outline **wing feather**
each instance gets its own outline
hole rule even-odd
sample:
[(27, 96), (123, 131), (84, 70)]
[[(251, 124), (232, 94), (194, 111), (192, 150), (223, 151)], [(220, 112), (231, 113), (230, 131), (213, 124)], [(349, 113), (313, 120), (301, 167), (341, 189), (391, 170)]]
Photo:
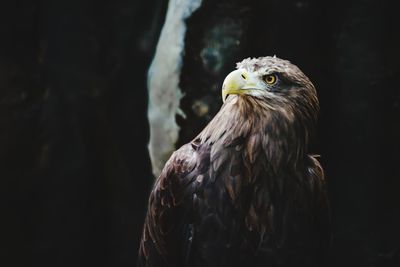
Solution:
[[(239, 142), (231, 146), (213, 150), (211, 146), (187, 144), (173, 154), (155, 183), (149, 199), (149, 204), (139, 254), (139, 264), (143, 266), (191, 266), (195, 263), (204, 266), (215, 264), (222, 266), (233, 266), (245, 262), (257, 264), (282, 262), (289, 265), (295, 262), (320, 262), (324, 257), (323, 253), (329, 243), (330, 223), (328, 199), (324, 174), (321, 166), (315, 156), (309, 156), (306, 161), (306, 167), (293, 176), (285, 175), (271, 179), (273, 174), (266, 160), (258, 161), (261, 165), (254, 166), (250, 175), (242, 157), (244, 146)], [(246, 258), (249, 253), (254, 255), (250, 258)]]
[(190, 185), (195, 179), (195, 175), (190, 175), (197, 163), (197, 153), (195, 153), (196, 146), (189, 144), (182, 147), (174, 153), (166, 164), (161, 174), (156, 181), (149, 198), (148, 211), (145, 220), (143, 233), (139, 251), (139, 265), (148, 266), (177, 266), (181, 260), (182, 251), (186, 248), (175, 246), (171, 246), (170, 243), (179, 244), (187, 244), (187, 240), (175, 240), (186, 233), (190, 234), (191, 230), (184, 224), (186, 213), (183, 212), (184, 201), (185, 197), (191, 195)]

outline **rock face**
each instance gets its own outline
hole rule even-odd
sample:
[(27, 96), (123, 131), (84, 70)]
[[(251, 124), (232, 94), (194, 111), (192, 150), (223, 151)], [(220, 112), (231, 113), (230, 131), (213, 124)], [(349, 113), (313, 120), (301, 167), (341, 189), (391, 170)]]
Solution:
[(110, 2), (61, 0), (57, 1), (4, 1), (0, 3), (0, 163), (0, 187), (2, 199), (0, 266), (134, 266), (152, 177), (146, 144), (148, 140), (146, 74), (155, 50), (156, 43), (165, 15), (166, 5), (164, 1), (150, 0), (140, 3), (133, 1), (116, 1)]
[(176, 115), (186, 116), (179, 107), (182, 96), (179, 86), (179, 82), (181, 74), (182, 63), (182, 59), (184, 52), (184, 40), (186, 33), (186, 20), (201, 4), (201, 0), (190, 1), (184, 0), (170, 0), (165, 23), (160, 36), (155, 55), (148, 73), (148, 83), (149, 99), (148, 116), (151, 134), (149, 144), (149, 151), (152, 163), (153, 173), (157, 177), (160, 173), (165, 163), (171, 154), (175, 149), (175, 144), (178, 140), (179, 128), (175, 119)]

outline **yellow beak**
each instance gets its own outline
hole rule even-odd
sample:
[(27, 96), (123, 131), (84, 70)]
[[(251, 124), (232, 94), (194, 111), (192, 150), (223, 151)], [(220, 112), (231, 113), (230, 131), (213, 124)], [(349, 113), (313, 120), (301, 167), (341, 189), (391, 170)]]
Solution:
[(233, 94), (242, 95), (249, 94), (255, 90), (259, 90), (258, 85), (257, 87), (258, 80), (255, 76), (243, 69), (238, 69), (228, 74), (223, 83), (222, 90), (222, 99), (224, 103), (229, 94)]

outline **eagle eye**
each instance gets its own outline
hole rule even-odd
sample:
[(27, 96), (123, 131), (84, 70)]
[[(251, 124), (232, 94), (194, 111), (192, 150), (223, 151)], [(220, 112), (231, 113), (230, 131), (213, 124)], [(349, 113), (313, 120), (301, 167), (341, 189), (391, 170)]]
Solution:
[(271, 74), (264, 76), (264, 80), (267, 84), (272, 85), (276, 83), (278, 79), (277, 80), (277, 75), (275, 74)]

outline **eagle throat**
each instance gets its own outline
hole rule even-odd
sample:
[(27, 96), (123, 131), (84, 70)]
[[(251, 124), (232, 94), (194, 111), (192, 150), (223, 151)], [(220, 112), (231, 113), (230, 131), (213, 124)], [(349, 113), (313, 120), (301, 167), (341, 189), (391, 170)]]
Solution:
[(240, 145), (244, 147), (243, 151), (245, 160), (253, 164), (258, 160), (266, 160), (275, 172), (283, 169), (287, 170), (301, 166), (307, 154), (308, 141), (314, 124), (312, 118), (308, 118), (303, 114), (299, 114), (296, 109), (291, 109), (292, 105), (286, 105), (283, 103), (266, 102), (265, 100), (247, 96), (236, 96), (230, 96), (229, 101), (225, 102), (221, 109), (199, 135), (195, 138), (193, 142), (207, 143), (212, 146), (217, 150)]

